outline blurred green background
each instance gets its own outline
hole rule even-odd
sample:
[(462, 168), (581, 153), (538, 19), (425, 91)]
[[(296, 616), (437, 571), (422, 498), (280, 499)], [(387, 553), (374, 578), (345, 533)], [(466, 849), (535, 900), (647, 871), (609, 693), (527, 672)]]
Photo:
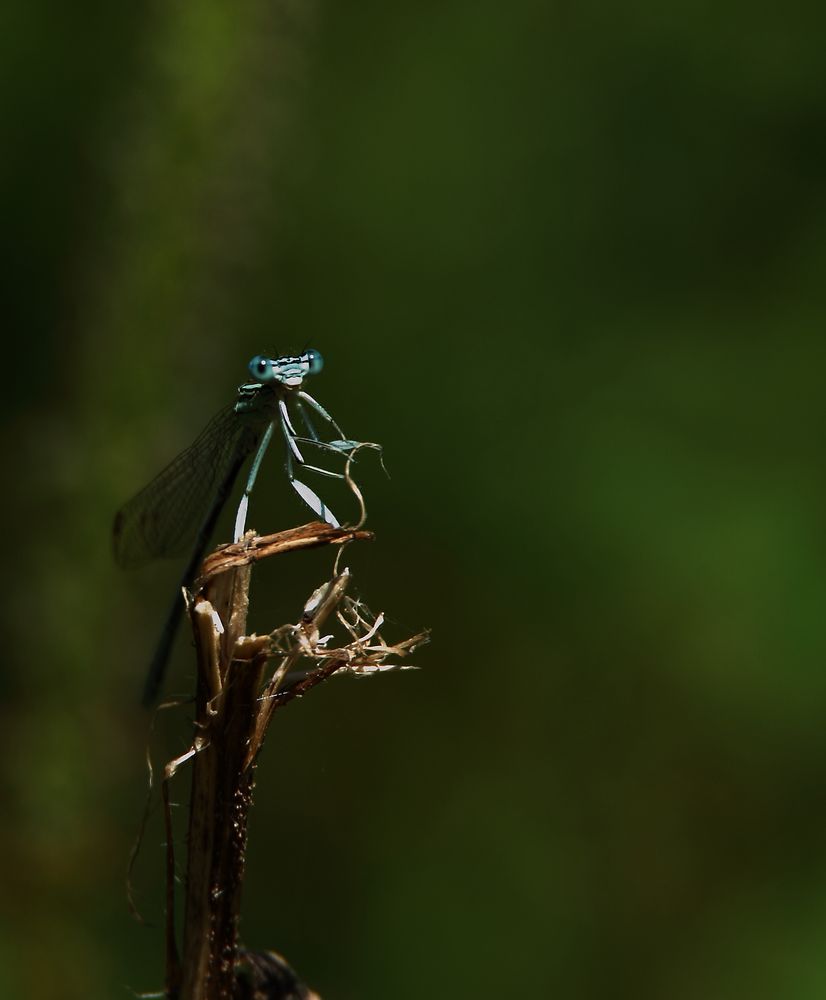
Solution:
[[(419, 1000), (423, 997), (822, 998), (826, 992), (826, 514), (824, 350), (826, 239), (826, 85), (821, 22), (793, 3), (767, 11), (750, 4), (421, 3), (406, 6), (210, 0), (194, 5), (30, 2), (2, 11), (3, 324), (8, 357), (2, 430), (7, 459), (0, 851), (0, 997), (109, 999), (162, 984), (162, 826), (154, 812), (135, 878), (148, 928), (130, 920), (123, 873), (143, 805), (148, 718), (138, 705), (143, 672), (180, 567), (170, 562), (127, 576), (111, 565), (111, 515), (231, 399), (253, 353), (319, 347), (328, 363), (312, 389), (352, 436), (384, 443), (391, 480), (368, 467), (363, 478), (377, 541), (347, 553), (361, 594), (404, 635), (430, 624), (435, 641), (417, 657), (421, 672), (331, 683), (277, 716), (258, 773), (242, 931), (248, 947), (280, 949), (326, 1000)], [(330, 563), (318, 553), (256, 572), (253, 623), (259, 630), (293, 620)], [(271, 532), (308, 519), (286, 486), (277, 455), (265, 464), (249, 523)], [(188, 745), (188, 713), (165, 718), (152, 744), (157, 764)], [(167, 690), (187, 691), (193, 666), (181, 641)]]

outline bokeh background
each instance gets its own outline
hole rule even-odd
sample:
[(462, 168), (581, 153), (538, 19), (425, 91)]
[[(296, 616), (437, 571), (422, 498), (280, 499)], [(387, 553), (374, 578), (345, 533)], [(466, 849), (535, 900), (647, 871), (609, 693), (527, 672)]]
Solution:
[[(162, 984), (162, 827), (155, 810), (134, 877), (146, 927), (128, 916), (123, 873), (143, 806), (148, 718), (138, 704), (144, 667), (181, 567), (172, 563), (121, 575), (110, 561), (111, 514), (231, 400), (253, 353), (319, 347), (328, 362), (313, 389), (351, 436), (384, 443), (391, 480), (367, 464), (362, 479), (378, 541), (348, 555), (363, 598), (390, 617), (397, 637), (431, 625), (434, 642), (417, 657), (421, 672), (333, 682), (278, 716), (259, 769), (242, 930), (248, 947), (280, 949), (326, 1000), (415, 1000), (426, 997), (821, 998), (826, 992), (826, 495), (825, 455), (826, 81), (820, 20), (804, 7), (641, 1), (623, 5), (462, 2), (338, 5), (288, 1), (60, 5), (39, 0), (4, 7), (0, 69), (4, 343), (4, 652), (0, 677), (0, 996), (109, 999)], [(315, 554), (257, 570), (252, 624), (261, 629), (293, 620), (330, 558)], [(253, 499), (250, 523), (267, 532), (307, 520), (272, 455)], [(188, 745), (188, 714), (165, 716), (150, 743), (157, 764)], [(188, 690), (193, 666), (182, 640), (168, 689)]]

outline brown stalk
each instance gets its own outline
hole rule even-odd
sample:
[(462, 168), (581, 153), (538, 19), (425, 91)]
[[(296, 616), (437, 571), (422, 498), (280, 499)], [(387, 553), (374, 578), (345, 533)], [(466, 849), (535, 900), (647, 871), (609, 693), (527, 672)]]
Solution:
[[(167, 996), (179, 1000), (228, 1000), (241, 994), (236, 978), (241, 891), (244, 873), (248, 815), (254, 784), (255, 762), (276, 702), (259, 699), (264, 671), (271, 654), (270, 636), (242, 638), (246, 625), (251, 564), (289, 551), (372, 538), (369, 531), (334, 528), (319, 521), (273, 535), (248, 537), (238, 544), (222, 546), (208, 557), (187, 605), (195, 639), (197, 666), (195, 737), (189, 750), (166, 766), (163, 786), (167, 825)], [(179, 766), (191, 758), (193, 765), (181, 956), (176, 948), (173, 838), (170, 819), (168, 785)], [(338, 668), (327, 665), (325, 677)]]
[[(167, 764), (162, 785), (167, 837), (166, 994), (172, 1000), (318, 1000), (277, 953), (240, 950), (238, 936), (249, 810), (252, 802), (256, 762), (274, 712), (338, 673), (368, 674), (411, 667), (398, 662), (429, 638), (424, 632), (389, 646), (382, 637), (383, 613), (374, 617), (364, 603), (347, 597), (350, 570), (338, 571), (312, 594), (298, 623), (280, 626), (266, 636), (245, 636), (252, 563), (288, 552), (373, 538), (372, 532), (362, 530), (364, 510), (361, 523), (352, 529), (334, 528), (320, 521), (261, 538), (250, 531), (240, 543), (221, 546), (207, 558), (186, 602), (195, 642), (197, 669), (194, 734), (189, 750)], [(176, 899), (174, 844), (169, 790), (171, 780), (183, 764), (193, 763), (181, 953), (177, 945), (175, 913)], [(330, 649), (331, 635), (322, 637), (321, 627), (329, 619), (346, 633), (346, 644)]]

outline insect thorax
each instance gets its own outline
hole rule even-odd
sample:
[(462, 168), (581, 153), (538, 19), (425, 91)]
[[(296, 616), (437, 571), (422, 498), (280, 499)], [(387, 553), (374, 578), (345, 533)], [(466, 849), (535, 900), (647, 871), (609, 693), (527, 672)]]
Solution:
[(278, 404), (278, 388), (274, 385), (255, 383), (241, 385), (237, 391), (237, 398), (234, 406), (235, 412), (241, 415), (250, 415), (255, 414), (262, 415), (276, 411)]

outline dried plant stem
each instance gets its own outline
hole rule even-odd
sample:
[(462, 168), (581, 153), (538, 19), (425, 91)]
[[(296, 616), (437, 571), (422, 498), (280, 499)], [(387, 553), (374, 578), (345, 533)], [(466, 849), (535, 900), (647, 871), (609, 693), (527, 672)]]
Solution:
[[(261, 700), (263, 673), (271, 653), (270, 636), (242, 638), (246, 624), (251, 563), (279, 553), (373, 537), (368, 531), (335, 529), (318, 521), (297, 529), (221, 547), (206, 560), (189, 607), (197, 654), (196, 735), (190, 750), (167, 765), (164, 777), (164, 799), (167, 815), (167, 995), (176, 1000), (228, 1000), (237, 995), (235, 979), (238, 954), (238, 929), (247, 837), (247, 818), (252, 799), (255, 764), (276, 701)], [(183, 927), (183, 950), (179, 960), (175, 942), (173, 838), (169, 818), (168, 782), (181, 764), (192, 757), (193, 763)], [(337, 668), (324, 664), (325, 678)], [(310, 676), (300, 683), (311, 687)]]

